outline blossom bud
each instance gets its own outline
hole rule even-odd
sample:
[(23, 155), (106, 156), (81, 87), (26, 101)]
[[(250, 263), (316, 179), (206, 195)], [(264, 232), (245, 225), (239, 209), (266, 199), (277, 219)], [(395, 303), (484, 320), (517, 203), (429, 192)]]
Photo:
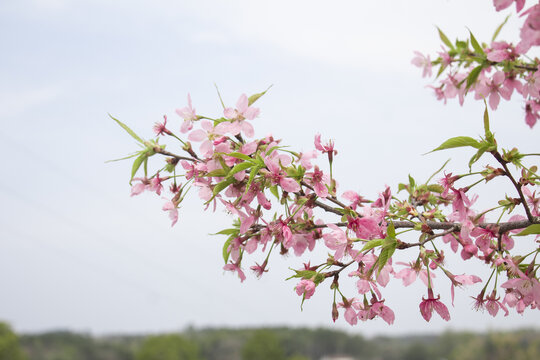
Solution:
[(332, 311), (331, 313), (332, 315), (332, 319), (334, 323), (339, 317), (339, 313), (338, 310), (337, 305), (334, 300), (332, 307)]

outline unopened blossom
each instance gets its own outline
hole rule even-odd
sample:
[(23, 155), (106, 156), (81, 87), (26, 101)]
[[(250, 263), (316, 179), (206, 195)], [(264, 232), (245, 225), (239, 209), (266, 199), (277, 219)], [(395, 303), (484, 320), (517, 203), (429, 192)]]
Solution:
[(415, 55), (415, 56), (411, 61), (412, 64), (418, 67), (423, 69), (422, 77), (431, 77), (432, 73), (432, 65), (429, 54), (426, 56), (421, 53), (417, 51), (414, 51)]
[(433, 294), (433, 290), (430, 288), (428, 288), (428, 298), (426, 299), (422, 297), (422, 301), (419, 306), (421, 314), (425, 320), (429, 322), (432, 316), (433, 309), (440, 315), (443, 320), (450, 321), (450, 315), (447, 307), (440, 301), (439, 302), (440, 296), (439, 294), (436, 299)]
[(295, 289), (296, 293), (300, 296), (304, 296), (305, 299), (309, 299), (313, 295), (315, 291), (316, 285), (312, 280), (307, 279), (303, 279), (296, 285)]
[(196, 115), (196, 110), (193, 108), (191, 98), (189, 92), (187, 98), (188, 100), (188, 106), (180, 109), (176, 109), (176, 113), (181, 117), (185, 120), (184, 121), (181, 126), (180, 130), (182, 133), (186, 133), (193, 128), (193, 121), (197, 120), (198, 118), (197, 113)]

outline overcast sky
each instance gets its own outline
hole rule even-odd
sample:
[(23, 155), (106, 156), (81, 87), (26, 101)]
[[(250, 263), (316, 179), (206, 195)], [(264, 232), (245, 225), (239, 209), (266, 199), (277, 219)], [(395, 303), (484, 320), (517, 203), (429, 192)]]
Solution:
[[(257, 135), (272, 134), (298, 150), (311, 150), (315, 133), (334, 139), (339, 152), (334, 173), (343, 191), (353, 189), (373, 199), (388, 184), (394, 189), (411, 174), (423, 181), (450, 156), (450, 169), (464, 170), (463, 161), (472, 155), (464, 150), (421, 156), (451, 136), (481, 134), (483, 105), (469, 98), (463, 108), (452, 102), (446, 105), (436, 101), (419, 69), (410, 64), (414, 49), (435, 54), (440, 48), (435, 26), (442, 27), (450, 38), (466, 36), (468, 26), (480, 41), (487, 41), (507, 13), (495, 13), (489, 0), (355, 1), (129, 1), (9, 0), (0, 2), (0, 102), (2, 169), (0, 180), (0, 319), (11, 323), (17, 331), (31, 332), (62, 328), (97, 333), (170, 331), (192, 326), (258, 326), (262, 325), (329, 326), (369, 335), (466, 329), (479, 330), (539, 326), (538, 312), (494, 318), (471, 310), (472, 299), (481, 289), (458, 290), (450, 324), (436, 317), (428, 324), (422, 319), (417, 307), (425, 291), (419, 283), (404, 289), (397, 280), (385, 290), (386, 304), (396, 311), (396, 322), (391, 328), (379, 319), (350, 328), (341, 318), (335, 325), (331, 322), (331, 293), (324, 284), (300, 312), (300, 299), (294, 292), (288, 267), (298, 267), (311, 256), (314, 262), (324, 259), (324, 250), (302, 259), (273, 257), (268, 274), (258, 281), (251, 273), (242, 285), (234, 275), (222, 272), (221, 237), (208, 235), (226, 227), (232, 219), (222, 212), (205, 212), (195, 192), (183, 203), (178, 224), (171, 228), (160, 198), (147, 194), (129, 197), (130, 162), (104, 163), (137, 150), (134, 141), (106, 116), (109, 112), (129, 125), (143, 137), (152, 137), (152, 124), (168, 113), (172, 128), (181, 125), (173, 110), (185, 106), (188, 92), (199, 115), (218, 116), (222, 113), (213, 83), (218, 85), (226, 103), (233, 106), (241, 93), (251, 94), (275, 85), (258, 103), (262, 114), (253, 122)], [(500, 144), (537, 153), (538, 129), (529, 130), (524, 121), (521, 101), (511, 101), (492, 114), (492, 123)], [(487, 270), (472, 261), (464, 267), (456, 261), (448, 268), (485, 275)], [(501, 37), (518, 39), (515, 15)], [(437, 289), (448, 302), (449, 284), (438, 278)]]

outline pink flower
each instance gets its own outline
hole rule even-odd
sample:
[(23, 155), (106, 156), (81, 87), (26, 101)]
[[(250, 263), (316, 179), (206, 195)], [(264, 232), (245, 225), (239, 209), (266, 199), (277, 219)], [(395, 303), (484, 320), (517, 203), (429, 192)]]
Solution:
[(392, 310), (384, 304), (384, 300), (376, 302), (371, 306), (371, 312), (376, 315), (380, 317), (391, 326), (394, 323), (395, 317), (393, 310)]
[(296, 293), (300, 296), (304, 296), (304, 299), (309, 299), (314, 294), (316, 286), (314, 282), (311, 280), (307, 279), (303, 279), (296, 285), (295, 289)]
[(230, 271), (234, 272), (236, 271), (242, 283), (246, 278), (246, 277), (244, 273), (237, 263), (230, 263), (228, 264), (227, 264), (222, 268), (226, 271)]
[(540, 45), (540, 3), (530, 8), (521, 15), (527, 15), (527, 16), (520, 33), (521, 41), (516, 47), (516, 51), (521, 54), (525, 53), (533, 46)]
[(314, 142), (315, 148), (323, 153), (328, 153), (328, 157), (330, 164), (333, 160), (333, 156), (337, 154), (337, 150), (334, 149), (334, 142), (330, 139), (327, 144), (323, 145), (321, 142), (321, 134), (317, 134), (316, 133)]
[(358, 205), (362, 206), (362, 203), (368, 202), (361, 196), (356, 192), (354, 191), (349, 191), (351, 190), (344, 192), (342, 196), (351, 202), (350, 207), (355, 211), (358, 206)]
[(509, 312), (505, 305), (499, 301), (499, 297), (496, 297), (496, 292), (494, 289), (491, 295), (490, 295), (486, 297), (486, 302), (485, 307), (490, 315), (494, 317), (497, 315), (499, 308), (503, 310), (505, 312), (505, 316), (509, 316)]
[(450, 316), (449, 312), (447, 308), (443, 303), (439, 301), (440, 295), (434, 298), (433, 292), (431, 288), (428, 288), (428, 299), (423, 298), (419, 306), (420, 307), (420, 311), (425, 320), (429, 322), (431, 318), (433, 310), (434, 310), (440, 315), (443, 320), (450, 321)]
[(346, 235), (344, 231), (334, 224), (328, 224), (328, 227), (334, 231), (330, 233), (323, 234), (323, 238), (327, 247), (333, 250), (335, 250), (334, 259), (338, 261), (343, 257), (347, 248), (348, 244), (348, 240)]
[[(428, 274), (426, 270), (422, 269), (422, 265), (420, 262), (416, 262), (408, 264), (401, 262), (397, 262), (396, 264), (404, 265), (408, 266), (406, 268), (402, 269), (394, 275), (394, 277), (402, 280), (404, 286), (408, 286), (412, 284), (417, 279), (418, 275), (427, 287), (428, 285)], [(431, 273), (431, 277), (433, 278), (435, 274)]]
[(313, 188), (318, 197), (325, 198), (329, 195), (327, 185), (330, 185), (330, 180), (327, 175), (326, 175), (315, 165), (314, 171), (305, 174), (306, 176), (306, 180)]
[(242, 94), (238, 100), (235, 109), (229, 107), (224, 109), (224, 117), (232, 121), (228, 122), (222, 122), (216, 126), (216, 132), (223, 135), (230, 133), (234, 135), (237, 135), (243, 132), (249, 137), (254, 137), (254, 130), (252, 125), (244, 120), (252, 120), (259, 115), (260, 111), (259, 109), (248, 105), (249, 104), (249, 100), (245, 94)]
[(478, 82), (475, 88), (476, 93), (475, 95), (475, 99), (480, 99), (489, 97), (489, 104), (492, 109), (496, 110), (500, 101), (500, 97), (502, 97), (506, 100), (510, 100), (512, 93), (511, 89), (504, 86), (503, 85), (505, 79), (505, 75), (503, 71), (497, 71), (493, 76), (491, 80), (486, 79), (486, 80)]
[(285, 191), (290, 192), (296, 192), (300, 190), (300, 186), (296, 180), (287, 177), (281, 168), (280, 164), (282, 164), (281, 159), (276, 156), (272, 157), (268, 157), (264, 158), (264, 162), (270, 172), (268, 176), (274, 184), (279, 184)]
[[(188, 140), (196, 142), (202, 142), (199, 149), (203, 157), (208, 158), (212, 157), (214, 150), (214, 142), (219, 141), (219, 135), (215, 131), (213, 124), (207, 120), (202, 120), (201, 125), (202, 129), (198, 129), (193, 131), (188, 135)], [(217, 140), (213, 142), (214, 138)]]
[(131, 196), (140, 195), (143, 191), (147, 189), (150, 183), (150, 182), (146, 177), (144, 178), (134, 178), (131, 180), (139, 181), (141, 182), (131, 186)]
[(511, 2), (516, 2), (516, 12), (520, 12), (523, 7), (525, 3), (525, 0), (493, 0), (493, 3), (495, 7), (496, 11), (500, 11), (508, 7), (513, 3)]
[(164, 122), (162, 123), (156, 122), (153, 128), (153, 130), (156, 134), (157, 136), (165, 134), (169, 135), (173, 134), (166, 128), (167, 120), (167, 116), (165, 115), (162, 117), (164, 118)]
[(528, 100), (527, 102), (526, 100), (525, 110), (526, 114), (525, 119), (527, 125), (531, 128), (533, 128), (540, 116), (538, 112), (540, 109), (540, 107), (536, 100)]
[(176, 109), (176, 113), (181, 117), (185, 120), (184, 121), (182, 125), (180, 130), (182, 133), (186, 133), (193, 128), (193, 121), (197, 120), (199, 118), (196, 114), (196, 110), (192, 107), (192, 103), (191, 98), (189, 92), (187, 98), (188, 100), (188, 106), (181, 109)]
[(162, 181), (168, 179), (166, 178), (160, 178), (159, 173), (158, 171), (155, 176), (150, 180), (150, 183), (148, 187), (148, 190), (156, 192), (157, 195), (161, 195), (161, 192), (163, 189)]
[(163, 206), (162, 210), (165, 211), (169, 211), (169, 217), (172, 221), (171, 227), (175, 225), (178, 219), (178, 204), (171, 200), (168, 200)]
[(337, 306), (345, 309), (345, 320), (351, 325), (357, 325), (358, 315), (356, 312), (353, 307), (353, 303), (356, 302), (356, 298), (348, 299), (343, 298), (343, 302), (339, 302)]
[(414, 51), (414, 52), (416, 56), (412, 59), (411, 63), (416, 66), (422, 68), (423, 68), (423, 72), (422, 76), (425, 77), (430, 77), (432, 74), (432, 64), (429, 55), (425, 56), (421, 53), (417, 51)]

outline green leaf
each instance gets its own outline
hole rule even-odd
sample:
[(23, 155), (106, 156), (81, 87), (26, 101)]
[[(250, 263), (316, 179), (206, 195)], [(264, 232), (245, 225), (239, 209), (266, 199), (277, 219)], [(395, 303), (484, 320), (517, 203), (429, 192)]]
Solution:
[(244, 194), (248, 194), (247, 193), (249, 190), (251, 185), (262, 166), (256, 165), (251, 169), (249, 178), (245, 188), (246, 189)]
[(229, 171), (229, 173), (227, 174), (227, 178), (229, 178), (233, 177), (233, 175), (244, 170), (246, 170), (252, 167), (253, 165), (253, 163), (249, 162), (245, 162), (237, 164)]
[(387, 234), (390, 239), (394, 239), (395, 240), (396, 233), (395, 232), (395, 228), (393, 222), (390, 222), (388, 226), (387, 227)]
[(479, 76), (483, 68), (483, 65), (480, 65), (476, 67), (471, 71), (466, 79), (466, 88), (467, 90), (475, 83)]
[(445, 190), (444, 189), (441, 185), (435, 184), (431, 184), (427, 186), (427, 189), (432, 192), (441, 193)]
[(519, 233), (514, 236), (524, 236), (534, 234), (540, 234), (540, 224), (534, 224), (530, 225), (522, 231)]
[(270, 192), (279, 200), (280, 199), (277, 186), (275, 185), (273, 185), (269, 187)]
[(230, 235), (235, 234), (236, 236), (239, 232), (239, 230), (235, 228), (228, 228), (230, 229), (225, 229), (210, 235)]
[(292, 276), (286, 279), (287, 280), (294, 278), (310, 279), (316, 277), (317, 273), (316, 271), (308, 270), (296, 270), (292, 269), (295, 271), (295, 275)]
[(485, 53), (482, 47), (478, 42), (470, 30), (469, 31), (470, 35), (471, 43), (474, 49), (479, 55), (484, 56), (485, 56)]
[(441, 39), (441, 41), (451, 49), (454, 49), (454, 47), (453, 45), (448, 38), (443, 32), (440, 28), (437, 27), (440, 39)]
[(413, 190), (415, 187), (415, 181), (413, 177), (412, 179), (412, 177), (409, 173), (408, 177), (410, 186), (411, 186), (411, 190)]
[(382, 245), (384, 239), (373, 239), (369, 241), (368, 241), (360, 251), (361, 252), (363, 252), (374, 248)]
[(495, 41), (495, 40), (503, 27), (507, 22), (510, 16), (509, 14), (505, 19), (496, 29), (493, 35), (491, 40), (492, 42)]
[(205, 175), (207, 177), (224, 177), (228, 174), (227, 173), (224, 169), (217, 169), (210, 172)]
[(388, 262), (388, 261), (392, 256), (395, 251), (396, 247), (396, 243), (394, 241), (393, 245), (387, 246), (382, 249), (378, 259), (379, 265), (378, 271), (379, 273)]
[(213, 189), (213, 194), (212, 198), (208, 201), (214, 200), (212, 199), (216, 196), (223, 190), (230, 185), (235, 182), (235, 180), (232, 176), (231, 178), (226, 179), (215, 185), (215, 186)]
[(486, 147), (484, 146), (480, 148), (475, 155), (472, 156), (470, 160), (468, 165), (470, 169), (474, 163), (480, 159), (482, 155), (486, 152)]
[(225, 264), (227, 264), (230, 253), (228, 250), (230, 244), (233, 239), (233, 237), (229, 237), (225, 242), (223, 246), (222, 253), (222, 254)]
[(243, 160), (248, 161), (253, 161), (251, 162), (255, 161), (249, 156), (239, 152), (233, 152), (231, 153), (225, 154), (223, 155), (229, 156)]
[(123, 129), (127, 132), (136, 140), (142, 144), (144, 144), (144, 140), (141, 138), (132, 130), (126, 125), (117, 119), (115, 118), (110, 114), (108, 114), (110, 118), (117, 122)]
[(251, 95), (248, 99), (248, 106), (252, 105), (252, 104), (265, 94), (273, 85), (270, 85), (266, 90), (260, 93), (255, 94)]
[(131, 176), (130, 181), (130, 185), (136, 173), (142, 164), (147, 158), (147, 155), (145, 151), (143, 151), (135, 160), (132, 166)]
[(452, 148), (463, 147), (470, 146), (474, 148), (480, 148), (480, 143), (476, 140), (470, 137), (462, 136), (458, 137), (454, 137), (449, 139), (444, 142), (438, 147), (431, 151), (432, 152)]

